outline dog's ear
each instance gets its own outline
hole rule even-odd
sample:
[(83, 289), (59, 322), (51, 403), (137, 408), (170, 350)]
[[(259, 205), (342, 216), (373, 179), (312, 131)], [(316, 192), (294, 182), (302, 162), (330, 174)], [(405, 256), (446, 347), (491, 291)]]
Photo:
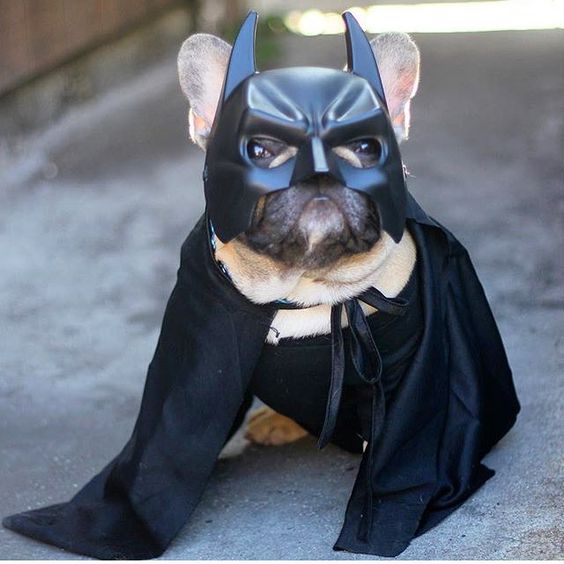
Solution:
[(231, 50), (230, 45), (218, 37), (208, 34), (194, 34), (184, 41), (179, 52), (177, 61), (180, 86), (190, 105), (189, 116), (189, 130), (192, 140), (205, 150), (217, 107)]
[(410, 103), (417, 90), (419, 81), (420, 55), (418, 48), (408, 34), (396, 32), (381, 33), (370, 42), (377, 61), (387, 100), (390, 116), (399, 142), (407, 139), (410, 125)]

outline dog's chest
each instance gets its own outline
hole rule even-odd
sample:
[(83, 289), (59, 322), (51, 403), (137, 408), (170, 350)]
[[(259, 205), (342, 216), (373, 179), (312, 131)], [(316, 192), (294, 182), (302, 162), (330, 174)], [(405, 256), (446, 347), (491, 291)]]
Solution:
[[(388, 297), (396, 298), (406, 286), (415, 267), (416, 259), (416, 250), (411, 236), (406, 232), (400, 244), (395, 247), (376, 269), (360, 281), (355, 283), (332, 284), (328, 285), (323, 282), (305, 281), (296, 285), (289, 297), (295, 303), (311, 303), (317, 301), (326, 303), (302, 309), (281, 309), (276, 313), (266, 339), (267, 343), (276, 344), (283, 338), (300, 338), (328, 334), (331, 330), (331, 304), (340, 302), (360, 294), (370, 287), (375, 287)], [(366, 303), (359, 302), (366, 316), (372, 314), (377, 310)], [(342, 317), (342, 326), (346, 327), (348, 323), (344, 311)]]
[[(249, 254), (245, 255), (235, 252), (231, 243), (218, 247), (216, 257), (225, 267), (238, 290), (253, 302), (264, 303), (283, 298), (302, 305), (319, 304), (301, 309), (281, 309), (276, 313), (266, 339), (267, 343), (275, 344), (284, 338), (300, 338), (330, 333), (330, 321), (331, 305), (354, 297), (371, 287), (375, 287), (388, 297), (395, 298), (407, 284), (416, 262), (416, 246), (408, 230), (397, 245), (385, 234), (377, 248), (371, 253), (329, 273), (323, 278), (281, 276), (275, 267), (269, 266), (267, 261)], [(374, 313), (375, 309), (366, 304), (360, 303), (366, 315)], [(342, 317), (342, 326), (347, 326), (346, 316)]]
[[(271, 344), (277, 344), (282, 338), (300, 338), (326, 334), (330, 333), (331, 328), (330, 323), (331, 307), (328, 303), (304, 309), (288, 310), (279, 310), (274, 317), (270, 330), (267, 336), (267, 342)], [(377, 310), (366, 304), (360, 303), (366, 315), (369, 315)], [(342, 326), (346, 327), (348, 323), (346, 316), (343, 311), (342, 320)]]

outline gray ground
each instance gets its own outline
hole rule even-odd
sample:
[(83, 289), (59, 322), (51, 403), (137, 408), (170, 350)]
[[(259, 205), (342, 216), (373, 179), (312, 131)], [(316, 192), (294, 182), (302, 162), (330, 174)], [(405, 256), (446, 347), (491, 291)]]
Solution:
[[(129, 434), (138, 408), (146, 367), (153, 353), (164, 306), (175, 279), (180, 244), (202, 209), (200, 177), (202, 155), (185, 143), (185, 108), (176, 83), (173, 57), (122, 89), (74, 112), (45, 132), (0, 155), (0, 511), (2, 515), (65, 500), (119, 451)], [(564, 122), (564, 34), (560, 32), (417, 36), (423, 58), (422, 84), (414, 109), (414, 129), (404, 155), (413, 174), (410, 186), (424, 206), (457, 234), (470, 249), (500, 325), (514, 371), (523, 411), (515, 427), (486, 460), (498, 472), (476, 496), (434, 530), (413, 542), (402, 558), (563, 558), (563, 549), (562, 326), (563, 266), (562, 245)], [(308, 439), (284, 448), (246, 448), (242, 454), (222, 460), (195, 515), (166, 554), (170, 558), (349, 558), (358, 556), (332, 552), (359, 459), (331, 447), (320, 453)], [(292, 64), (342, 64), (342, 38), (294, 39), (284, 47)], [(0, 558), (71, 558), (70, 554), (0, 529)]]

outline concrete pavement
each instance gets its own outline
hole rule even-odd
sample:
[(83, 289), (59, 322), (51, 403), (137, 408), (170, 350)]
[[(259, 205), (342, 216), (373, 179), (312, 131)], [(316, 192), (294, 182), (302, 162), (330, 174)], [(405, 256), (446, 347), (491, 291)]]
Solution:
[[(31, 139), (0, 145), (0, 490), (1, 515), (66, 500), (121, 449), (132, 430), (148, 363), (154, 350), (164, 306), (174, 282), (180, 244), (202, 210), (201, 154), (186, 143), (185, 106), (176, 83), (174, 56), (96, 102), (75, 109), (60, 122)], [(564, 558), (563, 369), (563, 260), (562, 249), (564, 121), (564, 34), (556, 31), (457, 35), (415, 36), (422, 52), (422, 83), (413, 108), (413, 131), (403, 152), (412, 176), (410, 187), (429, 213), (453, 230), (469, 248), (496, 315), (509, 355), (523, 409), (516, 426), (485, 460), (498, 473), (484, 488), (441, 525), (412, 543), (400, 558), (428, 559)], [(199, 559), (363, 559), (367, 557), (332, 552), (359, 459), (332, 447), (318, 453), (311, 438), (282, 448), (247, 447), (240, 437), (219, 465), (200, 505), (165, 557)], [(281, 42), (288, 64), (342, 64), (344, 51), (341, 37), (293, 38)], [(66, 559), (74, 556), (0, 528), (0, 558)]]

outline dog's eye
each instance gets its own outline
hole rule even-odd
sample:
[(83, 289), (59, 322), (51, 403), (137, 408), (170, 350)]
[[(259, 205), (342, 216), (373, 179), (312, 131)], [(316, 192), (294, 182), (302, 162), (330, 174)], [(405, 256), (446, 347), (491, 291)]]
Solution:
[(356, 154), (361, 158), (367, 158), (371, 159), (375, 161), (379, 160), (382, 152), (382, 147), (378, 140), (374, 139), (362, 139), (349, 144), (349, 148)]
[(381, 143), (376, 138), (365, 138), (334, 148), (333, 151), (340, 157), (356, 168), (367, 168), (376, 165), (381, 159), (383, 151)]
[(252, 139), (247, 146), (247, 152), (250, 159), (255, 160), (259, 160), (263, 161), (267, 159), (271, 159), (274, 155), (270, 150), (266, 148), (264, 144), (254, 139)]
[(262, 168), (273, 168), (279, 166), (295, 155), (298, 149), (282, 141), (267, 137), (256, 137), (249, 140), (246, 147), (248, 158), (252, 161), (255, 166)]

